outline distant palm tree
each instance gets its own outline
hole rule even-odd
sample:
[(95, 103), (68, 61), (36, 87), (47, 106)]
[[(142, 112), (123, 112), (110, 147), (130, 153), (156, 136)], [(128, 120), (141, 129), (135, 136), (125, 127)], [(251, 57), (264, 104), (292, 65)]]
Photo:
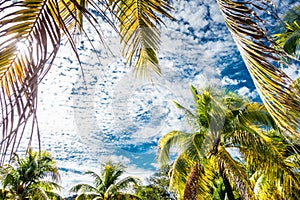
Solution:
[[(281, 149), (272, 144), (270, 136), (262, 131), (271, 127), (276, 127), (272, 118), (263, 106), (257, 103), (253, 103), (233, 93), (217, 93), (215, 89), (209, 88), (200, 93), (193, 87), (191, 87), (195, 102), (195, 112), (191, 111), (177, 103), (175, 104), (185, 112), (193, 132), (189, 133), (180, 131), (173, 131), (165, 135), (159, 142), (160, 151), (158, 160), (163, 164), (167, 163), (170, 156), (170, 149), (174, 147), (180, 150), (179, 154), (174, 162), (171, 172), (171, 181), (170, 186), (179, 193), (180, 198), (189, 200), (210, 198), (223, 191), (214, 192), (217, 190), (215, 181), (221, 177), (227, 198), (233, 200), (240, 197), (234, 195), (235, 191), (239, 191), (242, 199), (255, 199), (256, 195), (249, 180), (248, 173), (245, 162), (255, 170), (264, 170), (273, 169), (273, 172), (281, 172), (282, 176), (275, 180), (284, 179), (289, 180), (290, 186), (284, 185), (285, 188), (296, 188), (300, 186), (298, 182), (298, 176), (295, 172), (295, 167), (291, 168), (283, 162), (284, 155), (280, 153)], [(240, 159), (244, 159), (244, 163), (231, 156), (230, 150), (235, 149), (236, 153), (241, 154)]]
[[(5, 155), (17, 151), (25, 125), (32, 123), (32, 134), (37, 133), (39, 142), (39, 132), (34, 130), (37, 126), (36, 108), (37, 104), (37, 87), (50, 68), (56, 56), (61, 43), (67, 39), (76, 56), (80, 60), (74, 37), (79, 34), (88, 35), (83, 25), (84, 20), (92, 25), (101, 39), (101, 35), (98, 27), (99, 23), (89, 8), (93, 9), (117, 30), (108, 17), (109, 13), (118, 19), (121, 41), (124, 46), (123, 53), (130, 65), (132, 62), (137, 74), (148, 76), (153, 72), (160, 73), (160, 69), (157, 56), (160, 40), (159, 24), (164, 24), (161, 15), (174, 19), (169, 13), (173, 9), (168, 0), (106, 0), (101, 1), (91, 0), (22, 0), (11, 1), (0, 0), (0, 53), (0, 85), (2, 89), (0, 94), (2, 117), (2, 130), (0, 146), (1, 158), (0, 162), (3, 163)], [(274, 42), (268, 35), (268, 30), (259, 13), (277, 15), (276, 9), (271, 1), (244, 1), (216, 0), (223, 15), (227, 26), (231, 33), (239, 49), (256, 87), (268, 111), (287, 136), (293, 138), (300, 136), (296, 129), (299, 127), (300, 95), (292, 85), (293, 80), (274, 64), (286, 55), (285, 51), (271, 47)]]
[(59, 190), (62, 188), (56, 183), (60, 181), (60, 177), (57, 169), (55, 160), (50, 155), (48, 152), (33, 152), (31, 148), (30, 148), (25, 158), (20, 158), (17, 154), (13, 158), (13, 163), (4, 165), (1, 169), (0, 173), (2, 192), (3, 199), (19, 199), (24, 200), (28, 199), (45, 200), (51, 199), (55, 200), (63, 198), (52, 190)]
[(120, 164), (115, 164), (110, 161), (102, 165), (101, 174), (90, 171), (84, 172), (94, 178), (93, 185), (85, 184), (79, 184), (71, 188), (69, 192), (74, 192), (79, 193), (75, 200), (99, 199), (100, 200), (112, 200), (125, 199), (140, 200), (139, 197), (131, 193), (133, 188), (132, 186), (135, 184), (138, 184), (139, 180), (135, 178), (131, 177), (126, 177), (121, 179), (121, 177), (124, 173), (124, 166)]

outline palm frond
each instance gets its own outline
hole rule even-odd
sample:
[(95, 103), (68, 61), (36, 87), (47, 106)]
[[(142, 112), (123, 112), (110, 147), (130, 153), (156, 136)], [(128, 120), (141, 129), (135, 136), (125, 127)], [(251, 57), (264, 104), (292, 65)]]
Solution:
[(142, 200), (142, 198), (136, 195), (132, 194), (124, 194), (120, 193), (116, 195), (115, 194), (113, 198), (116, 200)]
[(45, 75), (49, 70), (57, 53), (63, 37), (67, 39), (77, 58), (80, 63), (75, 41), (75, 35), (82, 33), (90, 40), (88, 35), (82, 27), (83, 23), (83, 18), (93, 26), (101, 40), (101, 35), (97, 26), (99, 23), (89, 10), (85, 7), (88, 4), (102, 15), (105, 20), (114, 27), (112, 23), (106, 16), (104, 12), (98, 4), (92, 0), (38, 0), (34, 1), (28, 0), (22, 0), (10, 1), (0, 0), (0, 11), (2, 14), (0, 18), (0, 34), (1, 38), (0, 43), (0, 99), (2, 119), (1, 123), (2, 127), (2, 134), (0, 138), (0, 150), (1, 156), (0, 163), (3, 163), (6, 155), (15, 152), (21, 142), (25, 129), (31, 130), (29, 137), (28, 147), (30, 145), (36, 132), (38, 143), (40, 143), (40, 137), (36, 115), (37, 103), (37, 86)]
[(248, 199), (250, 200), (255, 199), (255, 196), (250, 185), (249, 184), (247, 180), (247, 176), (245, 168), (238, 163), (234, 160), (232, 158), (225, 148), (221, 146), (219, 146), (218, 153), (215, 155), (218, 163), (223, 168), (227, 178), (228, 178), (230, 182), (234, 183), (235, 187), (239, 190), (243, 199)]
[(64, 200), (64, 198), (57, 193), (49, 191), (46, 191), (46, 196), (47, 194), (48, 198), (55, 200)]
[(77, 185), (76, 185), (69, 189), (71, 190), (68, 191), (73, 192), (93, 192), (97, 193), (97, 189), (94, 187), (88, 184), (79, 184)]
[(300, 57), (300, 22), (295, 22), (292, 24), (286, 24), (287, 31), (282, 33), (278, 33), (274, 35), (276, 42), (279, 45), (288, 53), (298, 58)]
[(113, 190), (118, 191), (122, 191), (124, 189), (128, 189), (128, 187), (130, 187), (132, 185), (140, 185), (138, 184), (142, 181), (140, 180), (139, 179), (134, 177), (129, 176), (127, 177), (126, 177), (120, 180), (115, 184), (115, 189)]
[(158, 157), (158, 162), (162, 164), (167, 164), (167, 163), (169, 160), (170, 152), (171, 148), (178, 147), (176, 148), (184, 147), (186, 142), (191, 138), (191, 135), (192, 134), (179, 131), (171, 131), (171, 132), (165, 135), (160, 139), (159, 144), (160, 151)]
[[(58, 25), (54, 23), (55, 19), (52, 17), (51, 10), (55, 8), (47, 4), (47, 1), (39, 0), (34, 2), (28, 0), (24, 1), (13, 1), (0, 4), (0, 9), (5, 15), (1, 17), (0, 31), (1, 39), (0, 50), (1, 54), (0, 63), (0, 79), (1, 93), (0, 93), (2, 116), (2, 135), (0, 143), (1, 161), (2, 163), (7, 152), (14, 152), (20, 144), (24, 129), (30, 118), (33, 120), (33, 127), (37, 126), (36, 112), (37, 94), (37, 85), (45, 70), (44, 69), (47, 62), (51, 64), (58, 50), (61, 36)], [(32, 130), (30, 139), (34, 135)], [(16, 10), (11, 8), (16, 6)], [(18, 136), (19, 131), (22, 133)]]
[(84, 174), (90, 175), (90, 176), (94, 178), (94, 183), (96, 187), (100, 186), (103, 182), (102, 177), (95, 172), (88, 170), (90, 171), (85, 172)]
[(259, 16), (257, 10), (266, 13), (276, 13), (275, 9), (271, 10), (273, 6), (270, 1), (263, 1), (261, 0), (253, 2), (246, 2), (240, 1), (236, 2), (228, 0), (218, 0), (219, 7), (224, 17), (226, 23), (236, 43), (249, 72), (260, 95), (268, 111), (272, 116), (280, 128), (284, 130), (285, 134), (291, 137), (300, 137), (300, 135), (296, 130), (299, 126), (299, 114), (300, 110), (299, 106), (300, 102), (300, 96), (291, 85), (293, 80), (274, 64), (276, 62), (280, 62), (280, 57), (278, 56), (284, 57), (285, 53), (269, 46), (270, 42), (273, 45), (273, 41), (267, 35), (267, 31), (263, 25), (263, 21)]
[(96, 194), (86, 193), (87, 194), (82, 193), (84, 194), (80, 194), (74, 199), (79, 200), (100, 200), (102, 199), (100, 195)]
[(211, 183), (214, 177), (214, 173), (210, 170), (214, 170), (212, 168), (203, 166), (199, 163), (196, 163), (192, 169), (190, 173), (186, 182), (186, 184), (184, 192), (184, 199), (186, 200), (199, 199), (209, 199), (211, 195)]
[(127, 58), (127, 63), (130, 63), (130, 66), (134, 61), (134, 67), (135, 71), (141, 75), (149, 76), (153, 70), (156, 74), (160, 74), (160, 69), (157, 54), (159, 48), (160, 40), (160, 33), (159, 28), (155, 25), (159, 25), (163, 23), (159, 15), (163, 15), (173, 20), (173, 17), (168, 13), (173, 9), (167, 0), (110, 0), (112, 10), (115, 11), (117, 17), (120, 21), (120, 28), (121, 40), (124, 45), (123, 51), (123, 55)]
[(184, 196), (184, 192), (187, 179), (192, 169), (195, 164), (195, 162), (189, 159), (189, 157), (185, 154), (183, 153), (179, 155), (174, 162), (171, 169), (170, 170), (170, 190), (174, 191), (174, 193), (176, 193), (179, 199), (182, 199)]

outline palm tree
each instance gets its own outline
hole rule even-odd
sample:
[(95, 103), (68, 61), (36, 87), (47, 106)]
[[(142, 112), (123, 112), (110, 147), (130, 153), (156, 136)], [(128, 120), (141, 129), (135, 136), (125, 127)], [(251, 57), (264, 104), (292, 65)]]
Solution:
[[(163, 24), (161, 14), (173, 19), (169, 13), (172, 9), (169, 0), (112, 0), (99, 2), (94, 0), (22, 0), (10, 1), (0, 0), (0, 10), (3, 14), (0, 19), (0, 34), (1, 38), (0, 45), (0, 84), (2, 89), (0, 93), (2, 117), (2, 132), (0, 150), (2, 156), (1, 163), (3, 163), (5, 155), (10, 152), (15, 152), (19, 145), (26, 125), (32, 123), (31, 138), (35, 132), (39, 141), (39, 136), (36, 113), (37, 99), (37, 88), (38, 84), (50, 68), (55, 58), (62, 41), (67, 39), (80, 63), (74, 38), (78, 33), (88, 36), (83, 25), (84, 19), (94, 27), (101, 39), (101, 35), (97, 27), (98, 23), (93, 13), (89, 11), (88, 6), (97, 11), (116, 29), (105, 11), (112, 13), (119, 21), (119, 30), (124, 47), (123, 54), (131, 65), (132, 62), (137, 74), (148, 75), (152, 72), (161, 73), (156, 54), (160, 44), (158, 25)], [(283, 62), (280, 58), (286, 55), (285, 51), (276, 49), (269, 45), (274, 43), (268, 34), (267, 28), (259, 14), (267, 14), (276, 15), (277, 13), (271, 1), (258, 0), (250, 2), (246, 1), (216, 0), (223, 15), (226, 23), (238, 47), (265, 106), (286, 136), (293, 138), (300, 136), (296, 130), (299, 126), (299, 110), (300, 96), (298, 91), (294, 89), (291, 78), (286, 75), (274, 62)]]
[[(298, 187), (299, 183), (297, 182), (296, 173), (289, 168), (287, 164), (282, 163), (282, 159), (283, 155), (279, 154), (278, 149), (271, 145), (271, 140), (268, 134), (261, 132), (270, 127), (276, 127), (271, 117), (263, 106), (257, 103), (253, 103), (233, 93), (216, 93), (213, 89), (209, 88), (200, 93), (192, 86), (191, 88), (195, 102), (195, 113), (176, 103), (177, 106), (184, 111), (194, 132), (189, 133), (180, 131), (173, 131), (167, 134), (160, 140), (159, 144), (160, 150), (158, 159), (160, 163), (165, 164), (169, 160), (171, 148), (176, 147), (181, 151), (173, 163), (173, 167), (171, 171), (171, 180), (170, 187), (176, 191), (181, 199), (200, 199), (211, 198), (214, 193), (216, 194), (216, 188), (213, 184), (220, 176), (226, 192), (227, 198), (232, 200), (236, 198), (234, 194), (237, 189), (240, 193), (242, 199), (255, 199), (256, 195), (253, 190), (245, 163), (249, 163), (255, 166), (264, 166), (256, 170), (265, 170), (270, 169), (284, 171), (284, 178), (291, 180), (293, 187)], [(233, 154), (229, 151), (233, 149), (240, 153), (244, 161), (240, 162), (231, 155)]]
[(105, 200), (130, 199), (135, 200), (135, 199), (139, 200), (140, 198), (135, 195), (130, 193), (133, 185), (137, 185), (139, 181), (138, 179), (129, 176), (122, 179), (120, 179), (124, 172), (124, 166), (119, 163), (115, 164), (109, 161), (103, 165), (100, 174), (90, 171), (84, 172), (94, 178), (93, 185), (85, 184), (80, 184), (76, 185), (70, 189), (70, 192), (75, 192), (80, 194), (75, 198), (78, 200), (94, 199)]
[(0, 174), (1, 179), (2, 191), (3, 199), (19, 199), (23, 200), (30, 199), (46, 199), (44, 200), (53, 199), (64, 199), (52, 190), (60, 190), (62, 188), (56, 183), (60, 181), (60, 177), (56, 165), (55, 161), (48, 152), (33, 152), (31, 147), (25, 157), (26, 158), (20, 158), (17, 154), (13, 158), (13, 163), (4, 165), (1, 169)]

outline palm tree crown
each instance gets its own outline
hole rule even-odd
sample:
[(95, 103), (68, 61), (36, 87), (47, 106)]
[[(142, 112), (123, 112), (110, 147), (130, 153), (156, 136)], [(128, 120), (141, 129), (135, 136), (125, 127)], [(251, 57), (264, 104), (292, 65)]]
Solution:
[(50, 155), (48, 152), (33, 152), (31, 148), (30, 148), (25, 158), (22, 158), (17, 155), (14, 156), (12, 165), (8, 164), (3, 166), (0, 173), (1, 180), (2, 190), (5, 196), (4, 200), (5, 199), (34, 199), (38, 200), (43, 199), (47, 200), (50, 199), (64, 199), (52, 190), (58, 190), (62, 188), (56, 183), (60, 181), (60, 178), (56, 164), (55, 160)]
[[(273, 180), (281, 180), (282, 177), (276, 176), (275, 173), (284, 174), (284, 179), (290, 180), (291, 185), (284, 185), (285, 188), (297, 188), (299, 185), (295, 166), (290, 167), (284, 161), (285, 155), (277, 149), (276, 144), (272, 143), (271, 137), (266, 131), (270, 128), (277, 128), (272, 118), (264, 107), (264, 106), (257, 103), (252, 103), (248, 100), (233, 93), (216, 92), (213, 88), (209, 88), (200, 93), (192, 86), (191, 88), (195, 102), (195, 112), (191, 111), (176, 103), (177, 106), (184, 111), (192, 128), (193, 132), (172, 131), (164, 136), (159, 142), (160, 150), (158, 159), (160, 163), (164, 163), (168, 162), (171, 148), (175, 147), (181, 151), (173, 163), (171, 171), (171, 180), (170, 187), (176, 191), (181, 199), (199, 199), (212, 198), (216, 193), (216, 180), (220, 178), (225, 187), (226, 194), (229, 199), (235, 199), (235, 190), (239, 191), (242, 199), (255, 199), (259, 193), (253, 191), (253, 186), (249, 180), (250, 178), (246, 163), (251, 163), (252, 170), (259, 171), (273, 169)], [(230, 151), (233, 149), (237, 153), (241, 154), (241, 161), (235, 159)]]
[(93, 177), (94, 179), (93, 185), (85, 184), (80, 184), (76, 185), (70, 189), (70, 192), (79, 192), (79, 194), (76, 198), (77, 200), (94, 199), (104, 200), (125, 199), (135, 199), (139, 200), (140, 198), (130, 193), (132, 188), (133, 184), (138, 184), (139, 180), (130, 176), (125, 178), (121, 179), (121, 177), (124, 173), (124, 166), (119, 163), (115, 164), (110, 161), (102, 165), (102, 169), (99, 175), (91, 170), (84, 173)]

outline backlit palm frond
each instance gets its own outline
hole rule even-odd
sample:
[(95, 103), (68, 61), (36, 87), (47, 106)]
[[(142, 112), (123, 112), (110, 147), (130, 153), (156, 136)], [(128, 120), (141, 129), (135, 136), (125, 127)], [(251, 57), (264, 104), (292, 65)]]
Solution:
[(162, 137), (159, 141), (159, 147), (160, 151), (158, 157), (158, 162), (163, 165), (168, 163), (170, 155), (170, 150), (173, 148), (177, 148), (181, 150), (186, 147), (187, 140), (190, 140), (192, 135), (192, 134), (179, 131), (171, 131), (171, 132)]
[(259, 0), (254, 2), (242, 2), (244, 1), (235, 2), (228, 0), (218, 0), (219, 7), (225, 19), (225, 21), (235, 41), (257, 89), (268, 111), (272, 116), (280, 128), (283, 129), (285, 134), (291, 137), (300, 137), (300, 135), (296, 130), (299, 126), (300, 96), (295, 89), (291, 87), (292, 81), (285, 73), (274, 64), (275, 63), (280, 61), (280, 56), (284, 57), (284, 52), (273, 48), (268, 45), (272, 42), (267, 35), (267, 30), (264, 29), (263, 20), (258, 15), (259, 12), (270, 13), (276, 13), (276, 11), (272, 10), (272, 5), (270, 1)]
[(291, 87), (293, 87), (298, 91), (296, 92), (300, 93), (300, 78), (296, 79), (293, 83), (293, 86)]
[(215, 155), (216, 159), (219, 164), (223, 169), (226, 176), (230, 182), (234, 184), (234, 185), (240, 192), (243, 199), (247, 200), (247, 199), (251, 200), (255, 199), (254, 194), (250, 185), (247, 180), (247, 176), (245, 168), (234, 160), (232, 158), (225, 148), (221, 146), (219, 146), (217, 155), (216, 153)]
[(288, 53), (296, 57), (296, 58), (300, 58), (300, 5), (293, 7), (287, 11), (286, 12), (282, 20), (283, 22), (283, 26), (281, 30), (277, 31), (277, 32), (274, 36), (276, 43), (280, 46)]
[(152, 71), (160, 75), (160, 69), (158, 60), (157, 53), (159, 49), (160, 39), (160, 32), (157, 26), (163, 23), (159, 15), (163, 15), (173, 20), (173, 17), (168, 13), (173, 9), (167, 0), (111, 0), (111, 7), (120, 21), (120, 28), (121, 40), (124, 45), (123, 51), (123, 55), (127, 58), (127, 62), (131, 65), (134, 61), (134, 68), (137, 74), (147, 76), (151, 75)]
[(97, 193), (98, 192), (97, 188), (94, 187), (88, 184), (78, 184), (69, 189), (70, 192), (93, 192)]
[[(0, 0), (0, 10), (1, 14), (0, 19), (0, 83), (1, 89), (0, 93), (2, 118), (1, 124), (2, 134), (0, 138), (0, 146), (1, 158), (0, 163), (3, 162), (7, 153), (15, 152), (20, 144), (24, 131), (28, 128), (31, 132), (29, 139), (29, 146), (32, 140), (36, 131), (39, 144), (39, 134), (36, 115), (37, 101), (37, 86), (49, 69), (58, 51), (61, 42), (62, 36), (66, 37), (79, 61), (74, 35), (82, 32), (88, 37), (82, 26), (84, 16), (96, 29), (97, 21), (89, 11), (84, 7), (88, 4), (99, 12), (104, 15), (100, 7), (92, 0), (24, 0), (10, 1)], [(98, 35), (101, 36), (98, 30)]]
[(19, 145), (25, 128), (31, 117), (32, 121), (32, 130), (29, 143), (33, 135), (34, 127), (37, 127), (36, 111), (37, 95), (37, 85), (46, 70), (45, 68), (46, 62), (50, 66), (58, 50), (60, 42), (61, 36), (59, 28), (52, 15), (52, 10), (56, 9), (56, 5), (44, 0), (29, 1), (31, 0), (17, 1), (2, 1), (0, 3), (0, 10), (2, 13), (0, 20), (0, 82), (1, 90), (0, 94), (2, 117), (1, 125), (2, 132), (0, 144), (1, 162), (4, 162), (4, 157), (7, 152), (14, 152)]
[(82, 31), (83, 27), (83, 14), (82, 10), (86, 10), (85, 9), (88, 3), (88, 0), (59, 0), (58, 3), (58, 11), (61, 13), (57, 13), (54, 15), (58, 16), (57, 21), (57, 22), (62, 28), (64, 25), (67, 31), (68, 29), (70, 34), (75, 34)]
[[(266, 139), (254, 134), (243, 133), (247, 135), (240, 136), (239, 142), (236, 143), (239, 147), (240, 152), (245, 160), (250, 171), (255, 171), (254, 176), (256, 176), (255, 186), (254, 191), (256, 195), (259, 195), (259, 199), (266, 199), (270, 198), (273, 199), (279, 195), (286, 198), (296, 199), (297, 194), (299, 190), (299, 174), (297, 174), (297, 159), (292, 159), (298, 157), (298, 154), (295, 154), (295, 152), (290, 150), (290, 144), (283, 139), (277, 138), (273, 136)], [(268, 135), (273, 135), (277, 132), (271, 130)], [(289, 156), (286, 160), (287, 153), (293, 153), (293, 156)]]
[(103, 182), (102, 178), (99, 174), (95, 173), (97, 172), (91, 171), (90, 170), (83, 173), (89, 175), (93, 178), (94, 178), (94, 181), (93, 182), (95, 186), (95, 188), (98, 188)]
[(190, 157), (185, 154), (183, 153), (179, 155), (174, 162), (171, 169), (170, 170), (170, 190), (177, 194), (177, 195), (179, 199), (183, 199), (186, 182), (192, 169), (196, 162), (193, 161), (188, 158)]
[(214, 177), (213, 168), (209, 167), (205, 167), (200, 164), (201, 163), (196, 163), (192, 169), (187, 179), (185, 188), (184, 193), (184, 199), (187, 200), (197, 199), (198, 200), (202, 200), (212, 199), (211, 194), (211, 182), (213, 181)]
[(140, 181), (139, 179), (134, 177), (129, 176), (127, 177), (126, 177), (120, 180), (115, 184), (111, 185), (107, 190), (108, 193), (112, 193), (113, 194), (118, 192), (119, 191), (125, 190), (129, 188), (134, 185), (139, 185)]

